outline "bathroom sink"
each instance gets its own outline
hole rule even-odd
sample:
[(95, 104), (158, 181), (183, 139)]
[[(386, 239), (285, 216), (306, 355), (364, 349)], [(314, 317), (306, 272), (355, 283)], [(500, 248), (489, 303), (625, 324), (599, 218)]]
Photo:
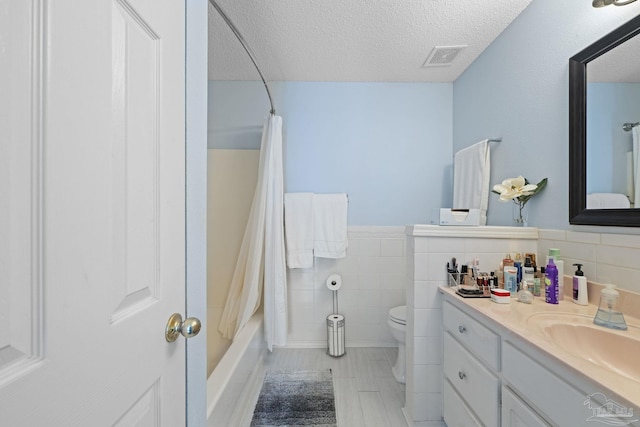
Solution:
[(540, 313), (531, 316), (528, 320), (529, 326), (540, 332), (547, 339), (559, 347), (562, 351), (640, 383), (640, 364), (637, 356), (640, 352), (640, 328), (629, 325), (629, 329), (625, 332), (594, 325), (592, 317), (566, 313)]

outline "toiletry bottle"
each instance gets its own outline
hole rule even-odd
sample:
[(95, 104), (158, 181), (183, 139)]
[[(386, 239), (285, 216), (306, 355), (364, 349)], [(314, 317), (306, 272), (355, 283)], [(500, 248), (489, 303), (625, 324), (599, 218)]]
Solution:
[(540, 288), (541, 284), (540, 271), (534, 265), (534, 273), (533, 286), (531, 290), (534, 296), (540, 297)]
[(514, 264), (514, 262), (510, 254), (506, 254), (505, 258), (502, 261), (503, 267), (509, 266), (513, 266)]
[(520, 253), (516, 253), (514, 262), (514, 266), (517, 270), (517, 278), (516, 282), (518, 286), (517, 290), (521, 289), (520, 288), (520, 285), (523, 279), (522, 274), (523, 274), (522, 269), (523, 268), (522, 263), (522, 259)]
[(522, 282), (522, 288), (517, 294), (517, 300), (524, 303), (531, 304), (534, 298), (532, 292), (528, 290), (528, 283), (525, 279)]
[(477, 281), (478, 277), (480, 276), (479, 265), (479, 261), (478, 257), (475, 257), (471, 264), (472, 264), (472, 274), (473, 278)]
[(504, 289), (510, 291), (512, 296), (515, 296), (517, 291), (517, 269), (513, 266), (504, 266)]
[(529, 286), (533, 285), (534, 277), (534, 267), (532, 263), (530, 258), (526, 257), (525, 260), (523, 268), (522, 279), (524, 281), (526, 280)]
[(564, 262), (560, 258), (560, 249), (556, 248), (550, 248), (548, 253), (547, 260), (547, 265), (550, 259), (553, 259), (558, 272), (558, 300), (563, 300), (564, 294)]
[(545, 288), (545, 302), (552, 304), (558, 304), (558, 271), (553, 259), (552, 257), (547, 265), (546, 269)]
[(468, 273), (468, 267), (466, 264), (462, 264), (460, 270), (459, 285), (461, 285), (465, 284), (465, 279)]
[(573, 277), (573, 302), (580, 305), (588, 305), (587, 280), (582, 270), (582, 264), (578, 263), (572, 264), (577, 267)]
[(505, 285), (504, 276), (504, 268), (509, 266), (513, 266), (513, 259), (512, 259), (510, 254), (506, 254), (504, 258), (502, 260), (500, 264), (500, 267), (497, 274), (498, 278), (498, 286), (503, 289), (506, 289)]
[[(544, 296), (545, 288), (546, 268), (543, 266), (541, 266), (537, 274), (537, 278), (534, 278), (534, 288), (533, 292), (534, 296), (538, 296), (539, 297)], [(537, 287), (536, 284), (536, 280), (537, 282)]]
[[(525, 261), (527, 257), (528, 258), (529, 258), (531, 263), (533, 266), (537, 266), (536, 259), (536, 254), (534, 253), (525, 253)], [(531, 285), (529, 282), (529, 286)]]

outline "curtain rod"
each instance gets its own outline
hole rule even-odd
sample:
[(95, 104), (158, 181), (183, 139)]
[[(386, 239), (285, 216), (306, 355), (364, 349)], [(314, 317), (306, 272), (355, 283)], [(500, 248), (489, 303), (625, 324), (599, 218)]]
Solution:
[(244, 39), (241, 34), (219, 5), (217, 4), (215, 0), (209, 0), (209, 1), (232, 31), (238, 40), (241, 44), (253, 63), (263, 83), (267, 93), (271, 107), (270, 114), (275, 115), (276, 111), (273, 102), (272, 96), (267, 83), (249, 47)]
[(628, 122), (623, 124), (623, 130), (628, 132), (632, 130), (632, 128), (637, 126), (640, 125), (640, 122), (632, 123), (631, 123)]

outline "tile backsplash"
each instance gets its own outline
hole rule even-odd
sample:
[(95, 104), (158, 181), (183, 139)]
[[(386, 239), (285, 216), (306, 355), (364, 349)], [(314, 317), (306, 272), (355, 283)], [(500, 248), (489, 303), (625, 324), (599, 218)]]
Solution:
[(640, 294), (640, 235), (577, 232), (565, 230), (555, 230), (539, 229), (538, 256), (544, 259), (550, 247), (559, 248), (561, 257), (565, 265), (564, 269), (565, 275), (571, 276), (575, 270), (574, 263), (581, 263), (586, 277), (591, 282), (615, 284), (619, 288)]
[(314, 268), (288, 270), (290, 319), (288, 347), (320, 347), (326, 345), (326, 316), (332, 312), (332, 292), (326, 288), (326, 278), (335, 272), (342, 276), (343, 286), (338, 292), (339, 312), (345, 316), (346, 346), (395, 346), (386, 323), (389, 308), (406, 304), (406, 268), (415, 269), (416, 280), (414, 292), (416, 315), (429, 317), (429, 321), (420, 323), (418, 333), (428, 336), (433, 335), (432, 326), (438, 325), (436, 309), (434, 288), (446, 280), (444, 266), (455, 256), (459, 265), (478, 257), (481, 271), (496, 269), (506, 252), (537, 252), (539, 262), (544, 261), (550, 247), (560, 248), (565, 265), (565, 274), (570, 277), (574, 270), (573, 263), (582, 263), (585, 274), (590, 282), (615, 284), (619, 288), (640, 294), (640, 235), (577, 232), (566, 230), (539, 229), (537, 240), (520, 241), (501, 238), (464, 239), (444, 237), (431, 237), (427, 244), (418, 238), (415, 259), (407, 260), (405, 227), (391, 226), (351, 226), (348, 230), (349, 245), (346, 258), (336, 260), (316, 258)]

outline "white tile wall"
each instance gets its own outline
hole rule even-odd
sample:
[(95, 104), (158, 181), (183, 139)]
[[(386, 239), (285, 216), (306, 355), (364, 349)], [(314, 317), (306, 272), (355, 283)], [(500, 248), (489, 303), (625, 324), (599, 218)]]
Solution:
[(588, 280), (599, 283), (614, 283), (617, 287), (640, 294), (640, 235), (578, 232), (561, 230), (540, 230), (538, 245), (538, 256), (545, 258), (549, 248), (554, 247), (559, 248), (565, 264), (564, 270), (566, 275), (572, 275), (576, 268), (571, 264), (578, 263), (583, 264), (583, 270)]
[[(529, 233), (527, 238), (517, 237), (519, 230), (514, 230), (513, 236), (506, 235), (501, 238), (494, 238), (489, 234), (483, 237), (466, 237), (457, 229), (451, 231), (455, 237), (441, 236), (443, 229), (436, 227), (434, 231), (438, 236), (407, 236), (407, 265), (414, 267), (407, 272), (407, 298), (408, 318), (413, 322), (407, 326), (407, 376), (405, 413), (417, 424), (442, 420), (442, 324), (441, 297), (437, 287), (446, 283), (446, 265), (454, 256), (460, 266), (478, 257), (481, 272), (495, 270), (506, 253), (537, 252), (537, 232)], [(476, 227), (473, 234), (478, 234)]]
[(446, 281), (445, 265), (455, 256), (459, 265), (478, 257), (481, 271), (489, 271), (496, 268), (506, 253), (525, 252), (537, 252), (539, 260), (544, 260), (550, 247), (560, 248), (567, 275), (572, 275), (574, 262), (582, 263), (588, 280), (601, 283), (613, 283), (623, 288), (640, 294), (640, 235), (577, 232), (565, 230), (538, 230), (537, 238), (512, 236), (460, 237), (459, 230), (453, 230), (459, 237), (433, 236), (406, 236), (405, 227), (349, 227), (349, 246), (346, 257), (340, 260), (316, 259), (314, 269), (288, 270), (290, 320), (289, 347), (322, 347), (326, 345), (326, 317), (332, 311), (332, 293), (326, 287), (326, 278), (332, 273), (342, 274), (343, 285), (339, 293), (339, 311), (346, 317), (346, 343), (347, 347), (368, 346), (395, 346), (386, 324), (388, 309), (406, 303), (408, 307), (407, 344), (407, 376), (405, 412), (417, 423), (442, 420), (442, 331), (441, 298), (437, 288)]
[(359, 227), (349, 227), (348, 234), (349, 244), (346, 257), (339, 260), (316, 258), (314, 268), (288, 270), (289, 292), (288, 296), (290, 317), (288, 347), (326, 347), (326, 317), (332, 312), (333, 298), (332, 292), (326, 286), (326, 278), (334, 272), (342, 276), (342, 286), (338, 293), (339, 313), (345, 316), (346, 347), (383, 347), (396, 345), (389, 331), (387, 320), (389, 308), (406, 304), (406, 280), (405, 227)]

